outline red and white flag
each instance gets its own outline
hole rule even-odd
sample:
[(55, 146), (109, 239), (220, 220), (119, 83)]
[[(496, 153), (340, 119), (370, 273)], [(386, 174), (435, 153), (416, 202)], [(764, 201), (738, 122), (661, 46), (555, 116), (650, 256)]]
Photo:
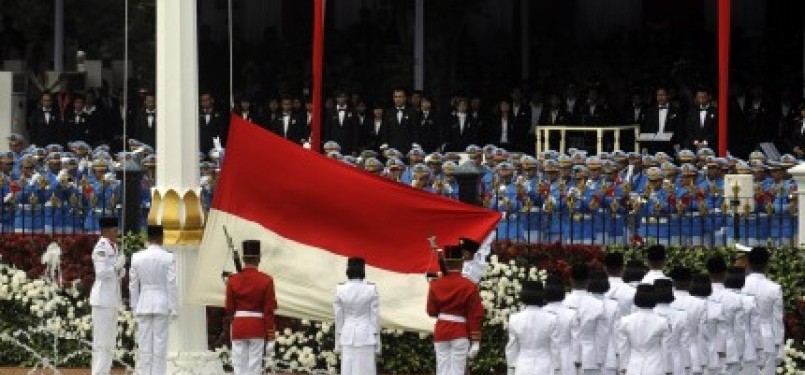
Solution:
[(336, 284), (346, 280), (345, 271), (347, 257), (360, 256), (366, 259), (368, 281), (376, 283), (379, 291), (381, 324), (385, 327), (417, 331), (430, 331), (433, 323), (424, 312), (428, 287), (425, 273), (438, 271), (438, 262), (426, 239), (435, 234), (440, 245), (456, 244), (460, 236), (482, 241), (501, 218), (498, 213), (445, 198), (391, 181), (293, 144), (237, 116), (233, 116), (225, 158), (207, 221), (190, 296), (191, 301), (211, 305), (223, 305), (224, 285), (220, 277), (221, 271), (234, 269), (223, 230), (225, 225), (237, 246), (245, 239), (261, 240), (263, 256), (260, 269), (274, 277), (278, 303), (278, 314), (297, 318), (328, 321), (333, 319), (332, 306)]

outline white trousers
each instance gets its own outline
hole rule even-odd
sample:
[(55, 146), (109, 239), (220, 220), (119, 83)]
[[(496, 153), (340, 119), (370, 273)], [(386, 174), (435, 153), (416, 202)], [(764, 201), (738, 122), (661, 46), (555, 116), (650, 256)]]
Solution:
[(92, 324), (93, 328), (91, 374), (94, 375), (108, 375), (110, 371), (115, 353), (116, 346), (117, 326), (117, 308), (92, 306)]
[(265, 343), (265, 339), (245, 339), (241, 340), (232, 340), (232, 364), (235, 375), (257, 375), (263, 373), (262, 361), (264, 353)]
[(469, 339), (464, 338), (454, 340), (435, 342), (434, 344), (436, 355), (436, 375), (465, 375), (468, 353), (470, 345)]
[(166, 375), (167, 358), (168, 330), (170, 315), (154, 314), (145, 314), (143, 315), (137, 315), (137, 332), (138, 354), (135, 372), (138, 375)]
[(757, 362), (755, 361), (747, 361), (749, 362), (744, 362), (743, 365), (741, 372), (740, 370), (740, 375), (759, 375), (760, 373), (759, 366)]
[(341, 375), (376, 375), (375, 345), (361, 346), (342, 345), (341, 366)]

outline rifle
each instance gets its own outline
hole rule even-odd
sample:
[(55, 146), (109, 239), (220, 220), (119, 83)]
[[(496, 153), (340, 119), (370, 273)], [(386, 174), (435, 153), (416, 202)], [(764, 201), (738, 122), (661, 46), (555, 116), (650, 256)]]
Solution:
[[(436, 241), (436, 236), (427, 237), (432, 250), (435, 252), (438, 262), (441, 276), (445, 276), (448, 272), (448, 268), (446, 262), (444, 258), (442, 249), (437, 246)], [(427, 278), (435, 278), (439, 276), (428, 272)]]
[[(223, 229), (228, 245), (229, 253), (232, 254), (234, 265), (237, 273), (242, 271), (242, 265), (240, 257), (238, 251), (235, 247), (232, 238), (229, 234), (225, 225), (224, 224)], [(227, 279), (232, 273), (227, 271), (222, 271), (222, 278)]]

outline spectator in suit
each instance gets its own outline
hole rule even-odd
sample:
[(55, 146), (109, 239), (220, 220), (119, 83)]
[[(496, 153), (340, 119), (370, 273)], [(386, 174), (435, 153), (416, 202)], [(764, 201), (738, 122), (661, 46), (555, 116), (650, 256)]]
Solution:
[(271, 123), (270, 128), (274, 133), (290, 141), (300, 144), (302, 144), (307, 137), (306, 132), (306, 125), (305, 112), (297, 112), (293, 111), (293, 99), (289, 96), (284, 96), (281, 100), (280, 104), (281, 112), (277, 119)]
[(416, 140), (422, 147), (425, 152), (435, 152), (440, 145), (439, 141), (441, 137), (440, 130), (440, 125), (437, 119), (439, 118), (433, 106), (433, 102), (428, 95), (422, 95), (420, 103), (420, 123), (416, 130), (418, 136)]
[(717, 114), (716, 110), (711, 106), (711, 97), (707, 88), (699, 87), (695, 93), (693, 108), (688, 113), (687, 120), (687, 140), (686, 144), (697, 149), (707, 147), (716, 147), (718, 143)]
[(261, 114), (252, 106), (252, 101), (249, 97), (244, 95), (239, 98), (236, 102), (233, 111), (235, 114), (255, 124), (263, 124), (265, 121)]
[(663, 145), (654, 145), (655, 150), (649, 150), (652, 152), (662, 151), (667, 153), (673, 155), (673, 146), (678, 145), (683, 130), (680, 125), (682, 116), (679, 108), (670, 103), (667, 88), (661, 87), (657, 89), (655, 96), (657, 102), (646, 110), (645, 121), (645, 125), (641, 127), (641, 132), (648, 133), (674, 133), (670, 143)]
[(219, 137), (222, 146), (225, 146), (228, 127), (228, 119), (215, 109), (215, 100), (211, 92), (203, 92), (200, 96), (199, 141), (199, 150), (202, 152), (207, 152), (212, 149), (214, 145), (213, 138)]
[(787, 142), (785, 145), (787, 150), (789, 150), (800, 160), (805, 159), (805, 103), (801, 103), (798, 107), (798, 116), (795, 118), (789, 121), (789, 125), (785, 128), (784, 135), (785, 133)]
[(336, 142), (340, 145), (342, 154), (347, 155), (352, 154), (356, 148), (356, 140), (357, 136), (356, 129), (356, 117), (352, 108), (348, 107), (348, 96), (346, 92), (342, 90), (337, 90), (335, 99), (334, 108), (326, 111), (324, 125), (325, 123), (323, 139)]
[(31, 143), (39, 145), (46, 145), (56, 143), (63, 144), (68, 140), (63, 137), (63, 126), (58, 115), (58, 111), (54, 108), (52, 95), (48, 92), (43, 92), (40, 97), (39, 105), (30, 115), (28, 119), (28, 133)]
[(366, 128), (367, 132), (365, 136), (365, 149), (376, 150), (387, 144), (388, 140), (388, 126), (386, 122), (386, 118), (384, 115), (384, 109), (381, 101), (377, 100), (374, 102), (371, 120)]
[(387, 130), (388, 146), (398, 150), (403, 153), (407, 153), (411, 146), (412, 140), (416, 139), (414, 132), (416, 125), (419, 124), (419, 115), (413, 108), (407, 105), (407, 95), (405, 89), (399, 88), (393, 90), (393, 103), (394, 107), (385, 112), (385, 121), (387, 124)]
[(468, 113), (468, 102), (466, 98), (460, 98), (457, 103), (456, 112), (450, 119), (443, 132), (443, 140), (445, 143), (444, 151), (463, 152), (469, 144), (477, 144), (480, 131), (478, 123)]
[(142, 108), (137, 111), (134, 116), (134, 124), (132, 132), (134, 138), (143, 143), (151, 146), (155, 146), (156, 130), (156, 108), (155, 95), (153, 92), (149, 92), (144, 95)]
[(72, 109), (65, 115), (65, 120), (64, 125), (66, 134), (68, 140), (82, 140), (91, 144), (94, 143), (94, 134), (91, 134), (91, 130), (96, 128), (97, 126), (94, 122), (96, 117), (87, 113), (85, 110), (85, 100), (83, 95), (79, 94), (75, 94), (73, 97)]
[(494, 112), (493, 117), (488, 121), (483, 133), (484, 137), (482, 144), (493, 144), (505, 149), (510, 150), (512, 145), (520, 134), (514, 130), (515, 125), (511, 109), (511, 104), (508, 99), (503, 99), (498, 105)]

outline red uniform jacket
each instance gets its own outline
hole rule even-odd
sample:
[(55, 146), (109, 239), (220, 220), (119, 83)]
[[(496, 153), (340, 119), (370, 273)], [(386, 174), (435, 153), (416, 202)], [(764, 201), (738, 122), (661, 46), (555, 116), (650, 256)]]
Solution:
[(227, 283), (225, 304), (226, 312), (229, 316), (233, 316), (239, 311), (243, 312), (262, 313), (264, 317), (234, 317), (231, 326), (231, 339), (235, 340), (246, 339), (263, 339), (267, 337), (273, 340), (275, 326), (274, 312), (277, 306), (275, 295), (273, 279), (269, 276), (252, 267), (245, 267), (243, 271), (231, 276)]
[(468, 338), (473, 341), (480, 341), (484, 310), (476, 284), (459, 273), (450, 271), (447, 275), (434, 280), (430, 284), (430, 288), (427, 303), (427, 311), (430, 316), (437, 317), (440, 313), (460, 316), (466, 318), (466, 323), (462, 323), (438, 319), (434, 329), (434, 341), (448, 341), (463, 338)]

